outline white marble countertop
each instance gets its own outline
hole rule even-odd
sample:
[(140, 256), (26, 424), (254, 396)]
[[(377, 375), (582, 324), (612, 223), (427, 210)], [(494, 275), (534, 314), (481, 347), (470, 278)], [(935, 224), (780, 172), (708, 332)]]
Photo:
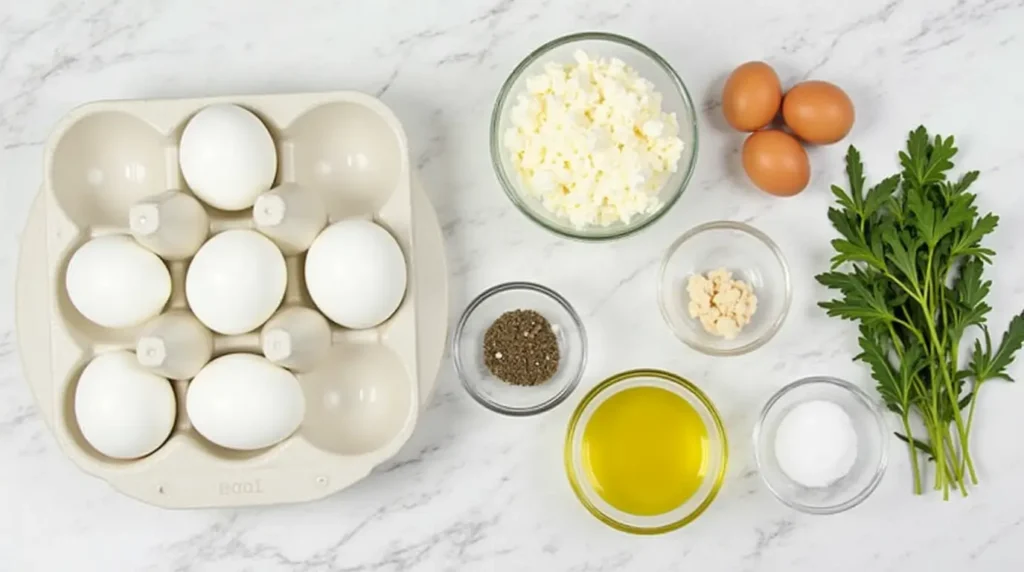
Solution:
[[(829, 319), (814, 305), (827, 294), (810, 279), (828, 264), (827, 184), (840, 181), (842, 146), (812, 150), (812, 188), (791, 200), (772, 199), (747, 186), (737, 168), (740, 137), (723, 129), (715, 100), (725, 74), (742, 60), (768, 59), (787, 83), (805, 76), (834, 81), (847, 88), (857, 105), (858, 121), (848, 141), (861, 148), (871, 177), (891, 173), (906, 132), (920, 123), (959, 139), (962, 165), (982, 170), (979, 204), (1002, 215), (1002, 225), (988, 243), (1000, 253), (993, 269), (993, 323), (999, 331), (1024, 304), (1024, 269), (1016, 261), (1024, 218), (1023, 81), (1019, 72), (1024, 49), (1024, 2), (1017, 0), (716, 1), (522, 0), (386, 2), (51, 0), (7, 3), (0, 10), (0, 249), (0, 296), (11, 301), (19, 234), (41, 177), (42, 143), (52, 125), (74, 105), (97, 99), (352, 89), (378, 94), (405, 122), (414, 158), (444, 227), (451, 274), (453, 319), (471, 297), (488, 285), (512, 279), (537, 280), (562, 292), (583, 315), (593, 346), (582, 388), (560, 408), (534, 419), (505, 419), (480, 408), (463, 393), (448, 363), (443, 367), (437, 394), (401, 455), (355, 487), (316, 503), (259, 509), (166, 511), (129, 499), (81, 472), (63, 456), (34, 407), (17, 358), (12, 303), (0, 307), (0, 571), (268, 570), (402, 571), (407, 570), (785, 570), (794, 571), (1011, 570), (1024, 566), (1024, 447), (1024, 387), (992, 383), (983, 394), (973, 448), (983, 481), (968, 500), (911, 496), (907, 454), (893, 438), (890, 471), (876, 494), (855, 510), (833, 517), (804, 516), (779, 505), (757, 479), (748, 434), (765, 398), (788, 381), (811, 374), (830, 374), (872, 386), (866, 367), (850, 362), (856, 352), (853, 326)], [(543, 231), (516, 212), (498, 188), (486, 149), (490, 109), (501, 81), (526, 52), (559, 34), (600, 28), (636, 37), (669, 59), (703, 105), (700, 160), (695, 177), (678, 206), (652, 228), (634, 237), (601, 246), (568, 242)], [(722, 495), (696, 524), (653, 539), (619, 534), (590, 517), (575, 501), (563, 473), (560, 449), (566, 421), (581, 393), (605, 376), (632, 367), (661, 367), (697, 380), (723, 411), (732, 439), (732, 461)], [(780, 334), (766, 346), (741, 358), (709, 358), (680, 345), (662, 322), (655, 301), (655, 265), (671, 240), (696, 223), (722, 218), (748, 221), (775, 237), (790, 261), (795, 280), (792, 311)]]

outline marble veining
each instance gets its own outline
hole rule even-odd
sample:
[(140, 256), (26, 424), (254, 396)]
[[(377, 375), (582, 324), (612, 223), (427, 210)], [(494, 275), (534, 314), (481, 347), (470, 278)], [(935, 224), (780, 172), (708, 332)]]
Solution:
[[(857, 105), (857, 124), (847, 141), (861, 148), (870, 180), (892, 173), (906, 132), (919, 124), (957, 137), (962, 167), (981, 170), (979, 205), (1003, 217), (989, 244), (999, 253), (991, 270), (995, 330), (1024, 306), (1019, 230), (1024, 224), (1020, 132), (1024, 119), (1024, 83), (1019, 72), (1024, 49), (1024, 0), (704, 1), (606, 0), (278, 1), (45, 0), (5, 3), (0, 12), (0, 275), (0, 385), (0, 571), (311, 571), (510, 570), (630, 571), (1009, 571), (1024, 566), (1024, 491), (1021, 487), (1024, 387), (992, 383), (984, 390), (972, 448), (983, 482), (967, 500), (912, 496), (906, 453), (893, 438), (890, 470), (876, 494), (852, 512), (825, 518), (798, 514), (777, 503), (759, 482), (748, 437), (760, 404), (780, 385), (808, 374), (831, 374), (870, 387), (867, 369), (850, 361), (856, 350), (853, 326), (829, 319), (813, 304), (828, 294), (811, 279), (828, 261), (827, 185), (841, 181), (843, 145), (812, 149), (812, 188), (788, 201), (764, 196), (746, 184), (737, 162), (742, 137), (725, 129), (718, 94), (730, 68), (748, 59), (769, 59), (787, 84), (805, 78), (832, 80), (847, 89)], [(20, 232), (41, 178), (43, 144), (52, 125), (73, 106), (93, 100), (322, 90), (355, 89), (378, 95), (395, 110), (408, 131), (413, 158), (443, 225), (452, 283), (452, 320), (482, 288), (511, 279), (537, 280), (563, 293), (583, 315), (591, 340), (591, 359), (578, 395), (545, 416), (524, 420), (499, 418), (476, 405), (461, 389), (449, 362), (443, 365), (436, 394), (405, 450), (357, 486), (319, 502), (261, 509), (165, 511), (135, 502), (79, 471), (62, 455), (33, 404), (15, 352), (13, 286)], [(508, 73), (531, 49), (560, 34), (589, 29), (616, 31), (647, 43), (677, 68), (701, 108), (700, 160), (690, 187), (668, 215), (638, 236), (598, 246), (566, 241), (537, 228), (514, 209), (497, 186), (487, 151), (488, 121), (495, 94)], [(663, 367), (696, 380), (720, 407), (732, 439), (730, 470), (722, 494), (704, 517), (680, 531), (652, 539), (623, 535), (593, 520), (575, 501), (561, 469), (561, 442), (567, 418), (582, 392), (607, 375), (632, 367)], [(710, 359), (676, 342), (658, 314), (655, 295), (658, 258), (674, 238), (695, 224), (716, 219), (745, 220), (773, 236), (788, 257), (794, 279), (793, 307), (781, 331), (768, 345), (744, 357)]]

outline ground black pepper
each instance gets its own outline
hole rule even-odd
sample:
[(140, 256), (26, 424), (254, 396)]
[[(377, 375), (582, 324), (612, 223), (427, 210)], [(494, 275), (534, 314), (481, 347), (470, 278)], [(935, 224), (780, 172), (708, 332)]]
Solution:
[(484, 337), (484, 345), (485, 365), (491, 373), (500, 379), (513, 385), (530, 386), (541, 384), (554, 376), (558, 368), (560, 356), (557, 338), (549, 321), (536, 311), (530, 310), (515, 310), (503, 313), (487, 330)]

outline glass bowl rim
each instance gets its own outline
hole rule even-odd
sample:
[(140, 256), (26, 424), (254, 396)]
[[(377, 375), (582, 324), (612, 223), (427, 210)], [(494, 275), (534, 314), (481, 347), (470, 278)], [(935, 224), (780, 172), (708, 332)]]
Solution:
[[(494, 412), (513, 417), (525, 417), (545, 412), (559, 405), (573, 392), (580, 382), (587, 363), (588, 351), (587, 335), (581, 318), (568, 301), (556, 291), (540, 284), (524, 281), (513, 281), (499, 284), (489, 287), (475, 297), (467, 306), (456, 325), (451, 340), (451, 352), (456, 372), (464, 389), (477, 403)], [(479, 392), (469, 380), (462, 358), (462, 353), (459, 348), (466, 324), (479, 306), (492, 297), (511, 291), (523, 291), (541, 295), (550, 299), (565, 311), (573, 323), (580, 339), (581, 350), (580, 363), (575, 373), (554, 396), (537, 405), (523, 408), (509, 407), (488, 398)]]
[[(676, 338), (688, 346), (704, 354), (714, 356), (735, 356), (744, 354), (759, 348), (771, 340), (780, 329), (788, 315), (792, 299), (792, 287), (789, 266), (780, 248), (767, 234), (748, 224), (736, 221), (720, 220), (703, 223), (692, 228), (685, 232), (670, 245), (663, 256), (657, 278), (657, 293), (659, 309), (665, 322)], [(679, 248), (692, 238), (706, 231), (723, 229), (739, 231), (748, 235), (767, 246), (782, 269), (784, 296), (778, 316), (765, 332), (757, 338), (742, 346), (728, 349), (715, 349), (683, 336), (673, 323), (666, 305), (665, 276), (668, 270), (670, 261)]]
[[(874, 492), (883, 478), (888, 466), (888, 448), (884, 439), (888, 432), (888, 427), (881, 410), (865, 391), (851, 382), (831, 376), (816, 375), (802, 378), (787, 384), (774, 393), (764, 405), (753, 428), (753, 445), (756, 464), (761, 480), (773, 495), (786, 506), (808, 514), (821, 515), (836, 514), (850, 509), (860, 504)], [(765, 453), (761, 452), (760, 438), (764, 423), (768, 415), (781, 398), (793, 391), (815, 384), (828, 384), (847, 392), (856, 398), (870, 413), (883, 437), (880, 446), (881, 451), (875, 472), (870, 481), (864, 488), (851, 498), (839, 504), (821, 507), (802, 504), (781, 494), (765, 477), (761, 469)]]
[[(678, 529), (692, 522), (707, 510), (719, 493), (723, 484), (728, 465), (729, 455), (728, 439), (723, 420), (710, 398), (697, 386), (681, 376), (660, 369), (632, 369), (610, 376), (591, 389), (578, 404), (569, 421), (564, 443), (564, 465), (572, 490), (579, 501), (590, 514), (607, 525), (620, 531), (640, 535), (656, 535)], [(582, 485), (577, 478), (573, 458), (573, 441), (584, 411), (589, 404), (607, 391), (624, 382), (645, 377), (658, 379), (677, 385), (699, 401), (713, 421), (714, 427), (708, 428), (710, 433), (712, 429), (720, 444), (722, 459), (720, 466), (714, 475), (712, 485), (706, 496), (694, 510), (677, 520), (667, 524), (655, 527), (636, 526), (622, 522), (601, 511), (585, 494)]]
[[(505, 194), (521, 213), (534, 222), (552, 233), (567, 238), (587, 242), (601, 242), (626, 237), (648, 227), (670, 211), (681, 196), (695, 173), (699, 149), (698, 113), (689, 91), (679, 75), (667, 61), (649, 47), (628, 37), (606, 32), (591, 31), (565, 35), (549, 41), (533, 51), (514, 68), (500, 88), (491, 114), (489, 144), (492, 164), (501, 187)], [(512, 91), (512, 87), (527, 68), (552, 50), (572, 42), (589, 40), (607, 41), (634, 49), (652, 60), (669, 76), (682, 100), (686, 111), (691, 118), (692, 146), (689, 163), (680, 184), (657, 212), (632, 225), (626, 225), (612, 232), (597, 232), (575, 229), (567, 225), (563, 226), (551, 224), (533, 212), (519, 197), (511, 176), (506, 172), (501, 159), (502, 151), (498, 129), (503, 111)]]

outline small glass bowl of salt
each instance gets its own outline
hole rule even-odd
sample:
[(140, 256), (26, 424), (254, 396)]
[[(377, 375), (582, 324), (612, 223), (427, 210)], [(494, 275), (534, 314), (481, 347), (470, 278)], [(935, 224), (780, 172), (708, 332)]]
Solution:
[(864, 391), (846, 381), (829, 377), (809, 377), (787, 385), (768, 400), (754, 429), (754, 446), (758, 470), (766, 486), (780, 501), (794, 509), (811, 514), (834, 514), (854, 507), (870, 496), (880, 482), (887, 466), (887, 444), (889, 431), (881, 410)]

